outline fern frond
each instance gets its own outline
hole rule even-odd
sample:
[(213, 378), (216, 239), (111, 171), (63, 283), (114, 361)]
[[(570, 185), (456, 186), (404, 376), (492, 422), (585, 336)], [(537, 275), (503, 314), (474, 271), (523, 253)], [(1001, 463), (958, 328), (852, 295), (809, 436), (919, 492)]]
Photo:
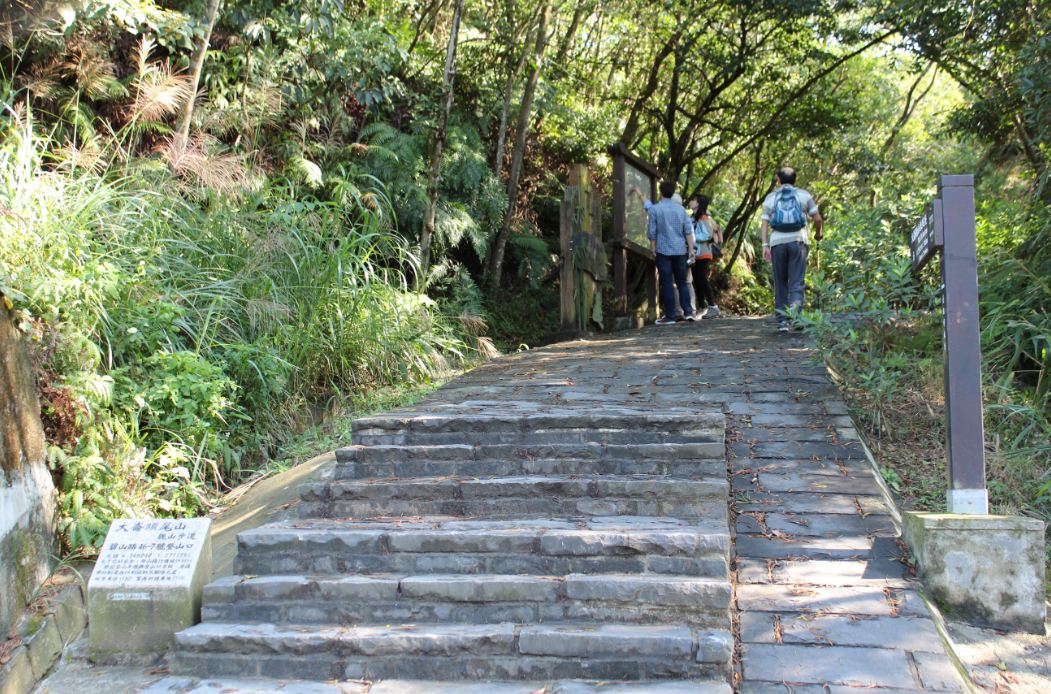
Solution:
[(59, 64), (54, 62), (43, 66), (35, 66), (26, 74), (19, 79), (22, 86), (34, 97), (46, 100), (55, 100), (65, 91), (61, 83), (62, 69)]
[(376, 121), (363, 126), (359, 135), (359, 139), (372, 144), (382, 145), (393, 141), (399, 133), (397, 130), (387, 123), (380, 121)]
[(97, 136), (96, 125), (97, 121), (96, 116), (89, 104), (79, 100), (74, 97), (67, 100), (62, 107), (61, 115), (64, 120), (74, 126), (81, 141), (93, 139)]
[(396, 166), (400, 164), (401, 160), (397, 154), (391, 150), (381, 145), (375, 144), (366, 145), (366, 156), (369, 161), (370, 167), (374, 168), (378, 165), (385, 165)]
[(313, 188), (318, 188), (323, 182), (323, 174), (321, 168), (315, 163), (301, 156), (291, 157), (288, 163), (288, 167), (293, 179), (304, 183)]
[(462, 240), (467, 236), (471, 227), (477, 226), (474, 220), (463, 205), (455, 202), (442, 202), (436, 211), (435, 230), (435, 236), (441, 245), (451, 248), (459, 245)]
[(117, 78), (115, 65), (107, 58), (101, 54), (99, 49), (92, 44), (83, 44), (75, 48), (62, 66), (65, 73), (74, 80), (80, 90), (90, 98), (96, 100), (119, 98), (127, 95), (127, 91)]

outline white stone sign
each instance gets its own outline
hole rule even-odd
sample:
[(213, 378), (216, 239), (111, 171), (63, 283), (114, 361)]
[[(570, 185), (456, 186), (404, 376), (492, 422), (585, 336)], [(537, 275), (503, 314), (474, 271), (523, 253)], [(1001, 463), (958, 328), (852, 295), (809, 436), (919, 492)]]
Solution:
[(171, 644), (174, 633), (199, 622), (202, 590), (211, 573), (210, 519), (201, 518), (176, 520), (146, 519), (117, 519), (112, 524), (88, 584), (90, 637), (92, 657), (98, 661), (120, 661), (125, 654), (162, 652)]
[(161, 586), (178, 586), (190, 581), (200, 554), (200, 549), (208, 536), (210, 520), (201, 518), (181, 520), (118, 520), (113, 523), (91, 577), (91, 585), (96, 587)]

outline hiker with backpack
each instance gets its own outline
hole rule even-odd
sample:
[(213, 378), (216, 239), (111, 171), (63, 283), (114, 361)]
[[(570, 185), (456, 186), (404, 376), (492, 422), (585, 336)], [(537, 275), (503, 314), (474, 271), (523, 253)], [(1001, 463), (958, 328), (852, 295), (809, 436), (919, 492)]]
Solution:
[(767, 195), (763, 203), (761, 234), (764, 260), (772, 263), (775, 299), (775, 313), (780, 333), (791, 330), (790, 315), (801, 310), (804, 302), (806, 265), (809, 245), (807, 226), (808, 217), (813, 223), (815, 241), (821, 241), (823, 220), (813, 196), (807, 191), (795, 187), (796, 173), (792, 167), (785, 166), (776, 174), (776, 189)]

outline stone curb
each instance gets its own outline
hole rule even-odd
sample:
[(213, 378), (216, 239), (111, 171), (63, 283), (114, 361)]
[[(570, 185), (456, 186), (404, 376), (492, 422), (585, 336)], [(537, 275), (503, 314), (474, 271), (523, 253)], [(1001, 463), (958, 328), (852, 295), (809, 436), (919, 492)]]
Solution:
[(48, 599), (47, 611), (41, 616), (25, 614), (14, 630), (21, 635), (22, 643), (12, 650), (10, 660), (0, 668), (0, 694), (29, 694), (48, 673), (61, 657), (65, 649), (79, 638), (87, 626), (87, 613), (85, 579), (78, 576), (73, 578), (72, 582), (60, 587), (57, 594)]
[[(955, 649), (955, 645), (950, 636), (944, 617), (934, 602), (930, 598), (920, 581), (917, 592), (928, 608), (936, 630), (943, 644), (946, 654), (956, 671), (965, 690), (970, 694), (982, 694), (973, 682), (965, 665)], [(903, 532), (903, 516), (890, 489), (879, 470), (879, 465), (869, 447), (864, 430), (855, 421), (855, 428), (858, 433), (860, 444), (895, 525), (900, 537), (904, 537)]]

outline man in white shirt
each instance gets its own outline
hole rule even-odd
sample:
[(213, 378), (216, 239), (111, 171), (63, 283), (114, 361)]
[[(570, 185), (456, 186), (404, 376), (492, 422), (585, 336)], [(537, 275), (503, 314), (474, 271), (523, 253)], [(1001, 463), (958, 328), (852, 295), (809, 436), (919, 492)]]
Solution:
[(821, 241), (823, 220), (813, 196), (809, 192), (795, 187), (796, 173), (792, 167), (785, 166), (776, 174), (777, 187), (763, 201), (761, 234), (764, 259), (773, 264), (775, 312), (780, 332), (790, 331), (789, 313), (803, 309), (806, 265), (809, 243), (807, 224), (808, 219), (814, 223), (814, 240)]

